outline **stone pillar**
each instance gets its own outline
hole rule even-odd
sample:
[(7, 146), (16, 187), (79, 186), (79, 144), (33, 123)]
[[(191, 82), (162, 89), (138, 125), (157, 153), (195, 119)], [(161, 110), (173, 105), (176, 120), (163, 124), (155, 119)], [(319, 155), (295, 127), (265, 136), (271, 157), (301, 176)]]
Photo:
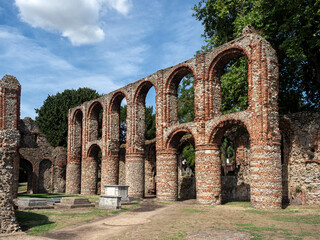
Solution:
[(18, 154), (18, 145), (19, 137), (18, 124), (20, 117), (20, 102), (21, 86), (15, 77), (5, 75), (0, 82), (0, 177), (0, 229), (0, 233), (9, 233), (18, 231), (20, 229), (16, 221), (14, 210), (13, 197), (17, 187), (14, 182), (15, 164), (16, 163)]
[(80, 161), (76, 161), (74, 162), (70, 162), (67, 164), (66, 171), (66, 194), (78, 194), (80, 193), (81, 179), (81, 163)]
[(82, 161), (82, 169), (83, 169), (81, 177), (81, 194), (86, 195), (95, 195), (97, 191), (97, 162), (95, 157), (88, 157)]
[(67, 154), (64, 148), (62, 147), (56, 147), (53, 151), (53, 162), (54, 166), (53, 171), (53, 192), (56, 193), (61, 193), (65, 192), (66, 186), (66, 170)]
[(157, 187), (156, 186), (157, 192), (157, 196), (158, 200), (175, 201), (177, 200), (178, 194), (178, 172), (177, 155), (176, 151), (172, 150), (166, 150), (168, 151), (159, 152), (157, 151)]
[(196, 178), (197, 200), (198, 202), (204, 204), (221, 204), (221, 167), (219, 150), (218, 146), (197, 146), (195, 154), (195, 166)]
[(280, 146), (265, 146), (253, 145), (251, 148), (251, 157), (250, 166), (251, 184), (250, 188), (251, 202), (251, 206), (255, 208), (281, 208), (282, 200), (282, 184), (281, 169)]
[(144, 153), (126, 153), (126, 183), (129, 187), (129, 192), (128, 190), (129, 197), (142, 198), (144, 197)]

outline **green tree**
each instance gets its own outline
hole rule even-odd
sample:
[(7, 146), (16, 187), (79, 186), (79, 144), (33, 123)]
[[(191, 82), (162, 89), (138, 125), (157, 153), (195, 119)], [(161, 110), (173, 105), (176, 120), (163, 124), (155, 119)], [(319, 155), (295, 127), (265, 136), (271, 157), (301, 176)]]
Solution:
[(153, 106), (148, 106), (150, 107), (146, 107), (145, 120), (145, 139), (148, 140), (154, 139), (156, 136), (156, 125), (155, 114), (153, 112)]
[(277, 52), (279, 63), (279, 77), (280, 81), (279, 102), (280, 112), (285, 113), (305, 110), (314, 111), (320, 111), (320, 9), (320, 0), (280, 0), (276, 1), (270, 0), (201, 0), (198, 4), (194, 6), (194, 15), (204, 26), (204, 36), (208, 45), (203, 47), (202, 51), (206, 51), (223, 44), (241, 35), (242, 28), (247, 25), (251, 25), (255, 27), (258, 32), (270, 42)]
[(47, 138), (51, 145), (55, 147), (60, 146), (67, 147), (68, 116), (68, 110), (72, 108), (82, 104), (83, 102), (95, 99), (101, 96), (95, 90), (88, 88), (80, 88), (76, 90), (66, 90), (61, 93), (57, 93), (56, 95), (49, 95), (40, 108), (35, 110), (38, 115), (36, 118), (36, 122), (39, 127), (41, 132), (45, 134)]
[(179, 123), (183, 123), (190, 122), (194, 120), (194, 88), (193, 84), (194, 78), (192, 74), (189, 74), (182, 78), (180, 85), (179, 83), (178, 92), (178, 119)]
[(120, 144), (122, 144), (126, 143), (126, 134), (127, 128), (126, 124), (127, 112), (127, 105), (123, 105), (125, 106), (120, 106), (120, 123), (119, 138)]

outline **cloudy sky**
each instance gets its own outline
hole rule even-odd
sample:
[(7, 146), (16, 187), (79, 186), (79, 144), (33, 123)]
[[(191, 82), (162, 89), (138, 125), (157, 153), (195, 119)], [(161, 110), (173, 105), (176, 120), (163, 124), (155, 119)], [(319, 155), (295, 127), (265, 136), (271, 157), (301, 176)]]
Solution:
[(204, 27), (193, 17), (191, 8), (197, 1), (189, 0), (56, 0), (0, 0), (0, 78), (7, 74), (17, 77), (22, 86), (21, 111), (21, 118), (28, 116), (34, 118), (36, 114), (34, 108), (40, 108), (47, 96), (69, 89), (76, 89), (80, 87), (90, 87), (101, 93), (107, 93), (153, 73), (160, 69), (177, 64), (194, 56), (195, 52), (200, 49), (204, 42), (201, 36)]

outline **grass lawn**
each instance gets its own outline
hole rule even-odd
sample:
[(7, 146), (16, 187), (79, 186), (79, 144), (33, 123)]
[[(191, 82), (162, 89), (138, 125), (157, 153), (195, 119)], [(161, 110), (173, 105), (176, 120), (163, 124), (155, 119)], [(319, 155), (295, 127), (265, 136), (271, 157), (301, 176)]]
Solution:
[[(103, 210), (95, 207), (87, 208), (65, 209), (46, 209), (24, 210), (16, 210), (16, 216), (19, 223), (23, 231), (25, 231), (30, 235), (39, 235), (47, 231), (60, 228), (67, 226), (90, 221), (131, 209), (138, 206), (136, 203), (132, 205), (128, 205), (122, 206), (122, 210)], [(84, 197), (89, 199), (91, 203), (95, 203), (99, 200), (99, 195), (89, 195), (89, 196), (77, 194), (70, 195), (54, 193), (43, 193), (39, 194), (19, 194), (17, 198), (41, 198), (64, 197)]]

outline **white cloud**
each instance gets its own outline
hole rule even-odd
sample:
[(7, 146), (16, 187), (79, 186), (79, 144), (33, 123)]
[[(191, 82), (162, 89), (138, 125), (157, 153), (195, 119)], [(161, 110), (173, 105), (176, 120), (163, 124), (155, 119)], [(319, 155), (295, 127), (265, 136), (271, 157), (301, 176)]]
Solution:
[(127, 15), (132, 5), (130, 0), (52, 0), (16, 0), (14, 4), (19, 8), (21, 20), (29, 24), (34, 27), (38, 27), (50, 31), (57, 31), (61, 32), (62, 36), (69, 38), (72, 44), (75, 45), (89, 44), (99, 42), (103, 40), (105, 36), (103, 29), (99, 25), (99, 19), (104, 7), (111, 8), (124, 15)]
[(132, 6), (132, 4), (130, 0), (98, 0), (103, 3), (105, 3), (104, 2), (108, 4), (111, 8), (113, 8), (124, 15), (127, 15), (129, 11)]

